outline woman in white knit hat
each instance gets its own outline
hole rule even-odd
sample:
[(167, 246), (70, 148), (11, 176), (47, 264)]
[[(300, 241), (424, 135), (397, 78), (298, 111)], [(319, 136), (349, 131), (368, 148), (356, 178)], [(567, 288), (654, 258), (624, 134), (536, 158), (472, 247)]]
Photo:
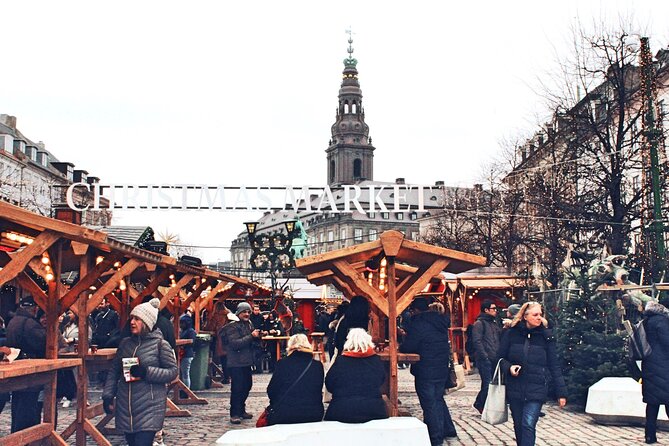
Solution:
[(115, 412), (115, 422), (117, 430), (124, 433), (129, 446), (151, 446), (156, 432), (162, 429), (166, 410), (167, 385), (177, 377), (177, 365), (173, 350), (158, 331), (152, 331), (158, 317), (159, 299), (155, 299), (136, 306), (131, 313), (130, 326), (131, 336), (122, 340), (118, 348), (116, 358), (108, 375), (102, 397), (105, 412), (109, 414)]

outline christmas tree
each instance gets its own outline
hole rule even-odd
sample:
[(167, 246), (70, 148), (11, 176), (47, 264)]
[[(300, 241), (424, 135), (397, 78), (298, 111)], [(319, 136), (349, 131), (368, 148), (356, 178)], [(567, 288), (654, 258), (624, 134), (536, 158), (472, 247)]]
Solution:
[(624, 345), (625, 335), (618, 332), (620, 321), (620, 314), (614, 298), (610, 294), (596, 291), (600, 283), (593, 280), (584, 268), (580, 272), (570, 273), (572, 286), (560, 304), (560, 309), (555, 332), (558, 340), (558, 355), (562, 362), (562, 368), (568, 389), (568, 401), (582, 408), (585, 407), (589, 387), (604, 377), (619, 376), (629, 376), (626, 353)]

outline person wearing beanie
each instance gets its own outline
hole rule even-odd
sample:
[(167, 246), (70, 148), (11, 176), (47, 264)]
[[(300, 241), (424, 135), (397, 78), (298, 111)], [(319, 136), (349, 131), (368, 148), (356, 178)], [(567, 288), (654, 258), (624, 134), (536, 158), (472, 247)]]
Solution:
[(250, 321), (252, 309), (248, 303), (242, 301), (235, 310), (235, 315), (240, 320), (231, 322), (224, 326), (222, 330), (225, 347), (227, 351), (227, 365), (231, 379), (230, 410), (230, 423), (235, 424), (240, 424), (242, 419), (250, 419), (254, 417), (245, 411), (245, 404), (252, 386), (252, 366), (254, 362), (254, 344), (260, 341), (261, 333), (259, 329), (254, 329)]
[[(121, 340), (116, 356), (107, 378), (102, 396), (104, 409), (107, 414), (115, 413), (115, 421), (116, 429), (124, 434), (129, 445), (152, 446), (156, 431), (162, 430), (166, 409), (167, 385), (177, 377), (177, 364), (173, 349), (158, 330), (153, 330), (157, 320), (160, 299), (154, 298), (149, 301), (138, 305), (131, 311), (130, 328), (131, 336)], [(130, 366), (126, 363), (136, 363)]]
[(511, 304), (506, 310), (507, 317), (502, 320), (503, 324), (503, 328), (505, 329), (510, 327), (513, 320), (516, 316), (520, 310), (521, 306), (520, 304)]

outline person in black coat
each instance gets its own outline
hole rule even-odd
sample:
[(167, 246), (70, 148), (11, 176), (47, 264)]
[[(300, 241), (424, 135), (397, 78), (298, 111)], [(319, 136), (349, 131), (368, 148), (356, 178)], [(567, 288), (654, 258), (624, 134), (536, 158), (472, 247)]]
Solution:
[(444, 399), (444, 395), (449, 378), (450, 347), (448, 330), (449, 326), (449, 321), (437, 312), (428, 311), (428, 304), (426, 298), (416, 298), (412, 304), (412, 309), (415, 313), (411, 320), (406, 337), (400, 347), (400, 351), (407, 353), (418, 353), (420, 357), (420, 362), (411, 365), (411, 374), (415, 376), (415, 388), (423, 413), (423, 419), (428, 428), (430, 438), (432, 445), (441, 445), (445, 438), (457, 437), (457, 433), (448, 408)]
[(669, 373), (669, 332), (669, 299), (664, 298), (658, 303), (650, 300), (646, 305), (644, 313), (644, 321), (647, 338), (652, 350), (652, 354), (642, 361), (642, 388), (643, 400), (646, 404), (645, 443), (656, 443), (657, 419), (660, 405), (665, 405), (665, 412), (669, 413)]
[(295, 334), (288, 341), (287, 352), (288, 356), (277, 363), (274, 373), (267, 388), (267, 392), (270, 400), (271, 411), (268, 417), (268, 425), (281, 424), (291, 424), (322, 421), (324, 411), (322, 397), (322, 390), (324, 378), (324, 371), (322, 363), (313, 359), (313, 350), (305, 334)]
[(325, 380), (326, 387), (332, 394), (332, 399), (325, 415), (324, 421), (338, 421), (346, 423), (363, 423), (371, 420), (388, 418), (386, 407), (381, 395), (381, 388), (386, 376), (385, 370), (381, 360), (376, 354), (370, 335), (362, 328), (354, 328), (348, 331), (347, 339), (342, 352), (330, 368)]
[(335, 335), (335, 344), (338, 354), (342, 354), (349, 330), (353, 328), (362, 328), (363, 330), (367, 330), (369, 323), (369, 311), (370, 313), (369, 303), (365, 297), (361, 296), (353, 296), (351, 300), (336, 328)]
[[(6, 346), (21, 349), (19, 359), (28, 359), (45, 358), (46, 350), (46, 330), (35, 317), (38, 308), (32, 296), (27, 296), (21, 299), (15, 316), (11, 319), (7, 327), (7, 335)], [(41, 386), (37, 386), (12, 392), (11, 405), (11, 432), (16, 432), (40, 423), (41, 415), (38, 402)]]
[(542, 306), (537, 302), (528, 302), (523, 305), (513, 321), (510, 328), (504, 331), (498, 352), (500, 367), (500, 371), (507, 374), (506, 385), (506, 397), (511, 409), (517, 446), (534, 446), (536, 438), (536, 426), (542, 406), (548, 397), (546, 378), (547, 372), (551, 375), (560, 408), (565, 407), (567, 391), (557, 356), (555, 339), (542, 314)]

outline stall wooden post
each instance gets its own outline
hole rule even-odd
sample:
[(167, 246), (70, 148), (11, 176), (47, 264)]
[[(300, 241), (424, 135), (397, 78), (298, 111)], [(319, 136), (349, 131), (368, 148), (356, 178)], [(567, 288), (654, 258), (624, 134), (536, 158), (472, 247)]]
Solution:
[[(77, 399), (76, 420), (77, 424), (76, 433), (76, 445), (86, 445), (86, 433), (84, 428), (84, 424), (86, 420), (85, 411), (87, 403), (88, 389), (88, 381), (86, 361), (86, 355), (88, 351), (88, 326), (89, 328), (88, 314), (86, 311), (87, 295), (84, 291), (79, 297), (76, 303), (78, 310), (78, 324), (79, 336), (77, 349), (78, 355), (82, 360), (82, 364), (77, 370)], [(90, 259), (88, 254), (80, 257), (80, 264), (79, 277), (85, 277), (89, 270), (89, 265)]]
[[(47, 322), (46, 330), (47, 334), (46, 343), (46, 359), (58, 359), (58, 338), (57, 334), (58, 326), (58, 319), (60, 311), (59, 299), (62, 293), (62, 285), (60, 280), (62, 260), (62, 242), (60, 241), (53, 245), (48, 251), (53, 278), (48, 284), (48, 296), (47, 305), (44, 309), (46, 314)], [(56, 396), (56, 381), (57, 383), (56, 371), (50, 373), (52, 378), (44, 385), (43, 416), (44, 422), (56, 425), (56, 418), (55, 407), (57, 403)]]
[(389, 415), (393, 417), (398, 416), (399, 412), (398, 404), (397, 353), (398, 346), (397, 343), (397, 325), (396, 321), (397, 317), (396, 298), (395, 269), (395, 257), (387, 257), (387, 264), (388, 292), (388, 327), (390, 351), (390, 362), (389, 397), (391, 402), (390, 413)]

